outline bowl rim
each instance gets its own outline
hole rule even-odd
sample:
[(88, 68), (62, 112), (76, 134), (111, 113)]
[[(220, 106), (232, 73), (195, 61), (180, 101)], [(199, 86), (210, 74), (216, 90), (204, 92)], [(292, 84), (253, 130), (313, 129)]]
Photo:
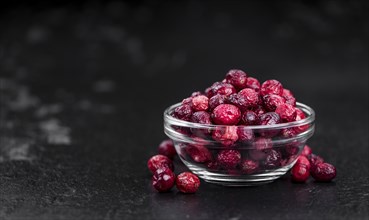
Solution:
[(165, 109), (164, 114), (164, 121), (177, 126), (193, 128), (204, 129), (227, 128), (225, 127), (234, 126), (243, 128), (245, 127), (249, 129), (255, 130), (276, 129), (283, 129), (293, 127), (302, 126), (307, 124), (311, 124), (315, 119), (315, 112), (312, 108), (305, 104), (296, 101), (296, 107), (303, 111), (306, 115), (306, 118), (296, 121), (290, 122), (271, 125), (251, 125), (253, 126), (245, 125), (218, 125), (210, 124), (212, 125), (201, 124), (182, 120), (174, 117), (169, 114), (174, 110), (174, 109), (182, 104), (181, 102), (172, 105)]

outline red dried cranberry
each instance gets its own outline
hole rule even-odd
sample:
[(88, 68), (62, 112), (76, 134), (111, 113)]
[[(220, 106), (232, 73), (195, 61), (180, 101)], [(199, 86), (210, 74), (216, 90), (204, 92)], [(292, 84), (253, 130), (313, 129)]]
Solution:
[(268, 151), (269, 150), (258, 150), (252, 149), (248, 151), (248, 153), (250, 157), (251, 158), (256, 161), (264, 160), (266, 158)]
[(308, 159), (309, 157), (312, 153), (312, 149), (307, 145), (305, 145), (301, 153), (301, 155), (306, 156)]
[(282, 121), (287, 122), (295, 121), (296, 116), (296, 112), (295, 107), (291, 106), (293, 105), (283, 103), (283, 104), (277, 106), (277, 107), (275, 111), (279, 115), (282, 120)]
[(226, 99), (227, 96), (218, 94), (213, 96), (209, 99), (209, 110), (211, 111), (218, 106), (218, 105), (223, 104), (225, 103)]
[(216, 161), (209, 161), (205, 164), (208, 169), (212, 171), (218, 171), (219, 169), (219, 163)]
[(208, 105), (209, 99), (204, 95), (199, 95), (192, 98), (192, 109), (195, 111), (206, 111), (208, 109)]
[(212, 159), (212, 155), (211, 153), (206, 147), (199, 144), (195, 145), (188, 145), (185, 149), (187, 153), (195, 162), (199, 163), (203, 163), (211, 160)]
[(248, 88), (244, 88), (246, 89), (243, 89), (238, 93), (240, 97), (244, 98), (246, 102), (246, 107), (253, 107), (258, 105), (259, 101), (259, 94), (255, 90)]
[(308, 168), (310, 171), (311, 166), (309, 161), (305, 156), (301, 155), (299, 156), (298, 157), (296, 163), (297, 164), (302, 164)]
[[(305, 114), (304, 113), (301, 109), (297, 108), (295, 108), (296, 114), (295, 121), (298, 121), (306, 118)], [(309, 127), (309, 125), (307, 124), (305, 125), (304, 125), (296, 127), (296, 129), (298, 132), (299, 133), (306, 131)]]
[(272, 125), (280, 123), (280, 117), (277, 113), (273, 112), (270, 112), (263, 114), (259, 116), (259, 121), (260, 125)]
[(251, 110), (257, 114), (259, 116), (267, 112), (265, 108), (264, 110), (264, 107), (260, 105), (258, 106), (257, 106), (251, 109)]
[(156, 155), (152, 157), (148, 160), (148, 161), (147, 165), (150, 171), (153, 173), (158, 169), (168, 168), (172, 170), (174, 170), (174, 167), (172, 162), (167, 156), (161, 155)]
[(289, 144), (291, 145), (287, 145), (284, 149), (284, 153), (286, 154), (283, 154), (288, 156), (286, 157), (290, 157), (290, 156), (298, 154), (299, 150), (299, 146), (298, 148), (297, 143), (296, 145), (294, 144)]
[(179, 174), (176, 179), (176, 185), (177, 189), (183, 193), (195, 193), (198, 189), (200, 186), (200, 181), (198, 177), (194, 174), (189, 172), (184, 172), (180, 174)]
[(237, 92), (236, 90), (231, 84), (227, 83), (219, 82), (217, 82), (212, 85), (210, 90), (208, 91), (207, 95), (209, 98), (217, 94), (224, 95), (226, 95), (227, 96)]
[(286, 138), (290, 138), (296, 136), (297, 134), (297, 132), (295, 128), (293, 127), (289, 128), (283, 129), (282, 128), (281, 135)]
[(272, 149), (270, 150), (268, 150), (264, 163), (264, 166), (268, 169), (273, 169), (279, 167), (281, 164), (281, 153), (279, 151)]
[(336, 168), (332, 165), (328, 163), (319, 163), (311, 170), (311, 174), (313, 178), (317, 181), (322, 182), (328, 182), (335, 178), (336, 176)]
[(190, 105), (186, 104), (180, 106), (176, 108), (175, 107), (174, 113), (174, 117), (182, 120), (189, 121), (191, 117), (192, 113), (192, 109)]
[(165, 169), (160, 169), (156, 170), (152, 178), (152, 184), (155, 189), (160, 192), (166, 192), (168, 191), (174, 186), (176, 178), (174, 173), (169, 169), (167, 168), (163, 168)]
[(261, 86), (260, 92), (262, 96), (268, 95), (269, 94), (273, 94), (281, 96), (283, 95), (283, 87), (281, 83), (279, 81), (275, 80), (266, 80)]
[(260, 137), (261, 138), (258, 138), (254, 141), (253, 145), (256, 150), (264, 150), (272, 148), (273, 146), (272, 140), (270, 138), (266, 138)]
[(254, 139), (254, 134), (252, 130), (247, 127), (243, 127), (239, 126), (237, 130), (238, 140), (242, 142), (248, 142)]
[(192, 103), (192, 97), (189, 97), (182, 100), (182, 105), (191, 105)]
[(242, 114), (241, 119), (242, 124), (247, 125), (255, 125), (259, 124), (259, 120), (258, 116), (255, 112), (251, 111), (246, 111)]
[(250, 77), (247, 78), (247, 83), (246, 83), (247, 88), (249, 88), (253, 89), (257, 92), (259, 92), (261, 86), (259, 81), (256, 78)]
[(232, 169), (236, 167), (241, 161), (241, 155), (239, 151), (235, 150), (223, 150), (219, 152), (217, 156), (217, 160), (220, 165), (221, 166), (226, 169)]
[(246, 88), (247, 84), (247, 74), (241, 70), (239, 70), (233, 69), (235, 70), (230, 70), (226, 75), (226, 82), (233, 85), (236, 89), (240, 90), (241, 89)]
[(286, 101), (286, 103), (291, 105), (295, 107), (296, 105), (296, 100), (294, 96), (291, 91), (287, 89), (283, 89), (283, 93), (282, 96)]
[(310, 174), (309, 169), (306, 165), (302, 164), (300, 164), (296, 163), (291, 170), (291, 180), (295, 182), (304, 182), (309, 179)]
[(167, 156), (167, 157), (172, 159), (176, 155), (176, 151), (172, 140), (168, 139), (167, 140), (163, 140), (159, 145), (158, 148), (158, 152), (159, 154)]
[(195, 91), (197, 92), (193, 92), (191, 95), (191, 97), (195, 97), (203, 94), (199, 91)]
[(285, 99), (282, 97), (274, 94), (271, 94), (263, 96), (264, 107), (265, 105), (266, 110), (271, 111), (275, 111), (277, 107), (278, 106), (285, 103)]
[(215, 124), (224, 125), (237, 125), (240, 120), (241, 116), (241, 112), (239, 108), (233, 105), (229, 104), (221, 104), (214, 109), (211, 116), (212, 116), (212, 119)]
[(213, 139), (225, 146), (231, 146), (235, 142), (238, 140), (237, 127), (235, 126), (228, 126), (224, 127), (216, 127), (212, 135)]
[(257, 170), (258, 172), (259, 167), (259, 163), (256, 161), (248, 159), (247, 159), (243, 161), (242, 161), (241, 165), (241, 169), (244, 174), (252, 174), (256, 172)]
[(212, 124), (211, 119), (211, 117), (209, 113), (205, 111), (196, 111), (198, 112), (194, 112), (191, 117), (191, 122), (203, 124)]
[(312, 169), (317, 165), (321, 163), (324, 163), (324, 159), (321, 157), (317, 155), (313, 154), (312, 154), (308, 157), (309, 163), (310, 161), (311, 169)]

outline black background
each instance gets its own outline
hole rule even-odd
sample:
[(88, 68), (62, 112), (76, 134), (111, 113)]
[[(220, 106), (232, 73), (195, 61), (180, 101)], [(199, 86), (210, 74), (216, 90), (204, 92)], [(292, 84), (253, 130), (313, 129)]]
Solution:
[[(66, 2), (8, 3), (0, 7), (0, 213), (0, 219), (250, 219), (369, 219), (368, 141), (368, 1), (256, 1), (150, 1)], [(164, 137), (162, 113), (166, 107), (190, 95), (192, 91), (203, 90), (215, 81), (220, 81), (230, 68), (239, 68), (260, 80), (277, 79), (287, 88), (291, 89), (299, 101), (309, 105), (316, 111), (316, 133), (308, 142), (315, 152), (337, 167), (337, 178), (331, 183), (316, 183), (311, 179), (305, 184), (292, 184), (288, 175), (268, 185), (245, 188), (227, 188), (203, 182), (198, 193), (191, 195), (180, 194), (176, 189), (162, 195), (151, 188), (151, 175), (146, 167), (147, 159), (156, 153), (157, 146)], [(176, 159), (177, 173), (186, 168)]]

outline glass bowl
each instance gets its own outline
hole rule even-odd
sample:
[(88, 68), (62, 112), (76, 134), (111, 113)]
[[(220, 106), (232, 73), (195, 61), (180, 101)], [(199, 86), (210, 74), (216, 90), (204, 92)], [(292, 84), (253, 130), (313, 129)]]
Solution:
[(191, 171), (207, 182), (219, 184), (227, 186), (247, 186), (258, 185), (268, 183), (282, 176), (293, 166), (301, 152), (306, 142), (314, 134), (314, 124), (315, 114), (313, 109), (306, 105), (301, 103), (296, 103), (296, 107), (302, 110), (307, 118), (297, 121), (272, 125), (241, 126), (213, 125), (207, 125), (185, 121), (173, 117), (172, 112), (182, 103), (178, 103), (166, 109), (164, 113), (164, 131), (167, 136), (173, 140), (177, 152), (181, 160)]

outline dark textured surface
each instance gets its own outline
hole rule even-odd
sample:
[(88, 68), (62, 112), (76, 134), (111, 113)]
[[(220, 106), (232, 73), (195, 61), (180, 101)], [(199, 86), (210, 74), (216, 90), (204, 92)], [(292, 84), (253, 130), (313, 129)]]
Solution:
[[(144, 3), (101, 3), (62, 4), (51, 6), (8, 5), (0, 9), (0, 176), (0, 219), (229, 219), (369, 219), (368, 134), (368, 5), (364, 0), (347, 3), (336, 1), (283, 2), (278, 4), (262, 5), (256, 1), (210, 3), (201, 1), (183, 2), (176, 4), (157, 1)], [(246, 188), (228, 188), (202, 183), (200, 190), (195, 195), (183, 195), (174, 190), (169, 193), (160, 194), (151, 189), (149, 172), (146, 167), (146, 160), (156, 153), (156, 147), (163, 138), (162, 112), (169, 105), (179, 101), (195, 90), (202, 90), (214, 81), (221, 79), (229, 68), (241, 68), (263, 81), (274, 77), (293, 91), (298, 100), (312, 106), (316, 112), (316, 134), (308, 141), (315, 152), (337, 166), (338, 176), (332, 183), (316, 183), (311, 178), (307, 184), (292, 184), (288, 175), (268, 185)], [(185, 168), (176, 161), (177, 172)]]

